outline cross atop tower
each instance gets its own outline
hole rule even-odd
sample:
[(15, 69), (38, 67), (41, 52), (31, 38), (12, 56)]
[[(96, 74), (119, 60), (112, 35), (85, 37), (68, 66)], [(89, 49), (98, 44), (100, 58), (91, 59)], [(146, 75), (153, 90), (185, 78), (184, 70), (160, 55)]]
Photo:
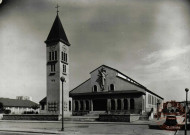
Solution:
[(57, 6), (54, 8), (57, 8), (57, 15), (59, 11), (58, 8), (60, 7), (57, 3)]

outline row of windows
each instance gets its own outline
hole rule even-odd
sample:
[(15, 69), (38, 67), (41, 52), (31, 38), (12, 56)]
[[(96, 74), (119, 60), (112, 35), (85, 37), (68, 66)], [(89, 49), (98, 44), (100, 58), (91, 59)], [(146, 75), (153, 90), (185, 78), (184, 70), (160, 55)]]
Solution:
[[(51, 51), (53, 52), (49, 52), (49, 58), (50, 62), (52, 60), (57, 60), (57, 51)], [(67, 53), (63, 52), (61, 54), (61, 60), (67, 62)]]
[(62, 51), (61, 56), (62, 61), (68, 62), (67, 61), (67, 53), (63, 52)]
[(48, 103), (48, 111), (57, 111), (58, 109), (58, 103)]
[[(58, 105), (60, 104), (56, 103), (48, 103), (48, 111), (57, 111), (58, 109)], [(69, 101), (69, 111), (71, 111), (71, 101)], [(64, 106), (68, 106), (67, 105), (66, 102), (65, 101)], [(66, 111), (68, 110), (64, 107), (64, 110)], [(44, 105), (43, 107), (42, 111), (44, 109)]]
[(148, 94), (148, 104), (157, 105), (157, 104), (159, 101), (159, 99), (152, 95)]
[[(115, 87), (114, 87), (114, 84), (110, 84), (110, 87), (108, 88), (110, 91), (114, 91)], [(95, 85), (93, 86), (93, 92), (97, 92), (98, 91), (98, 88), (97, 85)], [(110, 88), (110, 89), (109, 88)]]
[[(50, 66), (50, 70), (51, 72), (55, 72), (55, 64), (51, 64)], [(66, 66), (67, 65), (63, 64), (63, 73), (66, 73)]]
[(50, 62), (52, 60), (57, 60), (57, 51), (51, 51), (53, 52), (49, 52), (49, 58)]

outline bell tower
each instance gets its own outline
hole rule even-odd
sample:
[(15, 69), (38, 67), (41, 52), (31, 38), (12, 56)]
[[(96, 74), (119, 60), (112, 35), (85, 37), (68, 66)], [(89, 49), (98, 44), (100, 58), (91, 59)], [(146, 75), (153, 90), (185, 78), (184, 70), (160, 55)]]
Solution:
[[(45, 42), (46, 44), (46, 61), (47, 61), (46, 65), (46, 69), (47, 75), (46, 73), (47, 83), (47, 114), (58, 114), (58, 115), (62, 114), (62, 95), (64, 95), (63, 100), (64, 98), (64, 115), (65, 117), (70, 116), (71, 112), (71, 100), (69, 97), (69, 50), (70, 44), (68, 40), (65, 32), (58, 14), (58, 5), (57, 8), (57, 14), (55, 19), (48, 36)], [(63, 87), (63, 91), (64, 91), (62, 94), (62, 83), (60, 79), (62, 76), (66, 79), (65, 80)]]

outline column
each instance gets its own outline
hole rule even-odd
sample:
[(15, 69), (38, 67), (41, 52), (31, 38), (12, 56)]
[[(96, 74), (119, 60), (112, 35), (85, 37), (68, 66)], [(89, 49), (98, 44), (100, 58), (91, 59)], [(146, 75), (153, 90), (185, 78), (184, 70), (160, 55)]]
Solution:
[(111, 109), (111, 102), (110, 104), (111, 100), (112, 99), (107, 99), (107, 111), (110, 111)]
[(130, 112), (130, 99), (128, 97), (127, 101), (128, 99), (128, 109)]
[(121, 111), (125, 110), (124, 109), (124, 99), (121, 99)]
[(91, 105), (91, 111), (93, 111), (93, 101), (92, 99), (90, 103)]
[(83, 111), (86, 111), (86, 102), (87, 101), (83, 100)]
[(117, 99), (113, 99), (115, 100), (115, 110), (117, 110), (117, 105), (118, 107), (117, 103)]
[(75, 111), (75, 100), (73, 100), (72, 103), (72, 110)]

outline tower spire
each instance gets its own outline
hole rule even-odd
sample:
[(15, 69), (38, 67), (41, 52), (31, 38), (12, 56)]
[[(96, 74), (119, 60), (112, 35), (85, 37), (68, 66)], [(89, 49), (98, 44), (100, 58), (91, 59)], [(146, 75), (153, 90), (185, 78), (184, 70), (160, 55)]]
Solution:
[(57, 8), (57, 16), (59, 11), (58, 8), (60, 7), (57, 3), (57, 6), (54, 8)]

